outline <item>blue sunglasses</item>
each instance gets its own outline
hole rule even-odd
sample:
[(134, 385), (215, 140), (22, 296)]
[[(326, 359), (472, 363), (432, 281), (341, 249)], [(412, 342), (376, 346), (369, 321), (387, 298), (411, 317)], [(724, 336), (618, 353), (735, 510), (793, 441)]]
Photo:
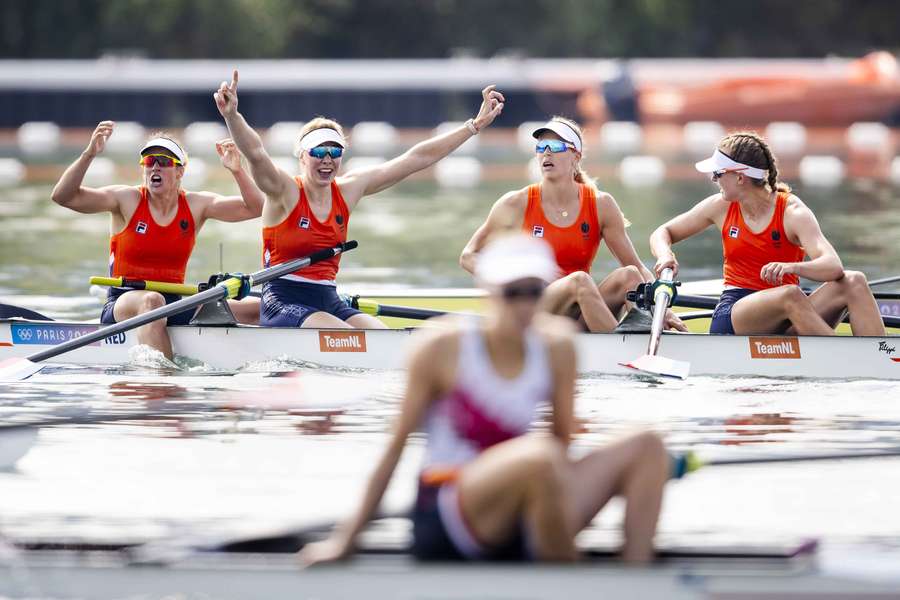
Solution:
[(343, 153), (343, 148), (336, 146), (317, 146), (309, 149), (309, 155), (317, 159), (323, 159), (327, 155), (334, 159), (341, 157)]
[(564, 152), (570, 148), (574, 148), (574, 146), (564, 141), (551, 139), (552, 140), (543, 140), (538, 142), (535, 149), (537, 153), (544, 153), (548, 147), (552, 153), (559, 153)]

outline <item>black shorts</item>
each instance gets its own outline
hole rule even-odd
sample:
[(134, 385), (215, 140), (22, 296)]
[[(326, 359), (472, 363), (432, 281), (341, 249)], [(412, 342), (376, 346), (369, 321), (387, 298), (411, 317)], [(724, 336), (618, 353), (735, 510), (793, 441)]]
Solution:
[[(112, 324), (116, 323), (114, 315), (114, 307), (115, 303), (120, 296), (132, 289), (113, 287), (109, 289), (106, 302), (104, 305), (101, 313), (100, 322), (104, 324)], [(171, 326), (188, 325), (196, 312), (196, 307), (182, 312), (178, 313), (167, 318), (167, 325)], [(166, 305), (182, 299), (182, 296), (175, 294), (163, 293)]]
[[(454, 485), (435, 486), (427, 485), (420, 482), (415, 505), (412, 515), (413, 527), (413, 539), (410, 552), (415, 559), (425, 561), (454, 561), (477, 560), (500, 561), (533, 561), (533, 554), (528, 547), (524, 533), (524, 528), (520, 526), (513, 537), (501, 546), (488, 548), (481, 546), (464, 550), (458, 547), (448, 530), (445, 519), (453, 519), (452, 515), (442, 514), (439, 497), (443, 488), (445, 493), (452, 490), (446, 487)], [(466, 527), (457, 515), (457, 527)], [(464, 536), (471, 537), (470, 532), (462, 532)]]
[(362, 311), (351, 308), (337, 293), (336, 286), (280, 279), (276, 279), (264, 285), (260, 309), (260, 325), (272, 327), (299, 327), (314, 312), (326, 312), (344, 321)]
[(732, 310), (735, 303), (741, 299), (757, 291), (755, 290), (740, 288), (733, 288), (723, 291), (713, 313), (709, 331), (710, 334), (733, 335), (735, 334), (731, 317)]

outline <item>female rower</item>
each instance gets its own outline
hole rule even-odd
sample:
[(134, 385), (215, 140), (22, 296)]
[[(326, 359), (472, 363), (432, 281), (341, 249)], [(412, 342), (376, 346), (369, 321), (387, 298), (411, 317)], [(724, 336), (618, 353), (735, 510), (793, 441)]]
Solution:
[[(615, 328), (626, 305), (626, 294), (643, 282), (654, 280), (653, 275), (641, 262), (626, 231), (626, 221), (614, 198), (608, 193), (599, 191), (580, 165), (583, 149), (582, 132), (574, 121), (557, 116), (532, 132), (537, 141), (536, 150), (541, 172), (541, 182), (504, 194), (494, 205), (486, 221), (476, 231), (461, 253), (460, 264), (466, 271), (474, 272), (477, 254), (490, 236), (497, 231), (509, 229), (519, 230), (550, 243), (562, 272), (561, 277), (549, 286), (543, 300), (543, 307), (552, 314), (580, 315), (580, 321), (590, 332), (609, 332)], [(609, 249), (622, 265), (597, 284), (589, 273), (601, 241), (605, 240)], [(684, 324), (670, 310), (667, 316), (667, 326), (686, 331)]]
[[(259, 217), (264, 197), (241, 165), (241, 158), (233, 141), (225, 140), (215, 145), (223, 164), (233, 175), (241, 191), (241, 196), (225, 196), (210, 192), (194, 192), (183, 190), (180, 184), (189, 159), (182, 146), (171, 136), (164, 133), (154, 134), (140, 150), (143, 179), (141, 186), (117, 185), (94, 188), (83, 186), (83, 179), (93, 159), (103, 151), (115, 127), (114, 121), (102, 121), (96, 128), (86, 149), (76, 161), (68, 167), (52, 191), (51, 199), (58, 204), (81, 213), (109, 212), (111, 216), (109, 270), (111, 276), (175, 283), (183, 283), (187, 264), (194, 246), (196, 234), (207, 219), (234, 222)], [(101, 317), (101, 323), (116, 323), (181, 299), (179, 295), (111, 287)], [(165, 325), (186, 325), (194, 315), (192, 310), (137, 328), (138, 341), (157, 349), (171, 360), (174, 352)]]
[[(875, 300), (863, 273), (845, 270), (834, 248), (823, 235), (812, 211), (778, 179), (777, 162), (765, 140), (754, 132), (739, 132), (724, 137), (711, 157), (695, 164), (698, 171), (710, 174), (720, 190), (658, 228), (650, 238), (652, 252), (657, 257), (656, 272), (669, 267), (677, 272), (678, 263), (671, 248), (672, 244), (688, 238), (713, 225), (720, 229), (723, 246), (725, 289), (713, 315), (710, 334), (757, 334), (790, 332), (802, 335), (830, 335), (849, 309), (851, 329), (855, 335), (884, 336), (885, 329)], [(799, 286), (799, 276), (824, 283), (808, 297)]]
[[(238, 72), (234, 71), (231, 83), (223, 83), (214, 95), (217, 106), (240, 150), (249, 161), (253, 177), (266, 196), (263, 212), (263, 259), (266, 266), (279, 264), (346, 240), (350, 214), (364, 196), (377, 193), (434, 164), (493, 122), (503, 109), (504, 96), (491, 85), (482, 90), (483, 101), (477, 115), (455, 130), (420, 142), (405, 153), (383, 164), (338, 175), (347, 143), (341, 127), (336, 121), (319, 117), (308, 122), (301, 130), (299, 141), (299, 176), (294, 176), (278, 168), (266, 152), (261, 140), (238, 111)], [(340, 260), (339, 256), (264, 285), (260, 310), (260, 325), (285, 327), (358, 328), (384, 328), (380, 320), (350, 307), (338, 295), (335, 282)]]
[[(670, 463), (660, 438), (652, 433), (638, 433), (572, 461), (566, 452), (574, 428), (573, 401), (577, 363), (570, 321), (536, 311), (545, 286), (556, 277), (558, 267), (548, 244), (519, 234), (490, 242), (476, 260), (475, 279), (489, 294), (485, 318), (448, 321), (448, 327), (429, 331), (411, 354), (405, 396), (390, 441), (368, 483), (362, 502), (352, 518), (334, 531), (328, 540), (304, 547), (300, 559), (305, 564), (341, 559), (352, 553), (357, 536), (375, 512), (404, 449), (407, 437), (422, 425), (427, 436), (424, 463), (419, 475), (418, 494), (413, 513), (413, 556), (423, 560), (502, 559), (512, 558), (561, 561), (577, 559), (575, 537), (614, 495), (623, 495), (626, 502), (622, 556), (626, 561), (643, 562), (652, 559), (654, 534)], [(550, 433), (529, 433), (541, 405), (550, 405)]]

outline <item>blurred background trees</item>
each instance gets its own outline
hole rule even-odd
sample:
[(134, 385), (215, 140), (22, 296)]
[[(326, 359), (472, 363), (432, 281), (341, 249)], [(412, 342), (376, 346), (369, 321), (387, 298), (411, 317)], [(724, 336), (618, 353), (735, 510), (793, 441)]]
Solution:
[(859, 56), (873, 49), (900, 50), (900, 1), (890, 0), (553, 0), (3, 0), (0, 4), (0, 58), (94, 58), (110, 53), (166, 58), (441, 58), (463, 53), (483, 57), (504, 54), (539, 57), (819, 57), (828, 55)]

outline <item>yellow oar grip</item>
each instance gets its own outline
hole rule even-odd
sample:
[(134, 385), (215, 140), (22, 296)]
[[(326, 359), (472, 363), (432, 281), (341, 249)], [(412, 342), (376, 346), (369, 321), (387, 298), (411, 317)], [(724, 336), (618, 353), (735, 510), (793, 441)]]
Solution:
[(230, 299), (237, 297), (241, 289), (242, 284), (242, 280), (238, 278), (232, 277), (223, 281), (220, 285), (224, 285), (228, 292), (227, 298)]
[(675, 289), (674, 285), (667, 283), (660, 282), (656, 287), (654, 294), (654, 300), (658, 297), (660, 293), (668, 293), (671, 298), (675, 295)]
[(371, 300), (357, 299), (358, 306), (358, 310), (362, 311), (363, 313), (375, 316), (379, 315), (380, 309), (379, 304)]
[(685, 457), (686, 461), (686, 473), (691, 473), (696, 471), (705, 466), (706, 463), (702, 460), (693, 452), (688, 452)]
[(122, 285), (122, 278), (92, 276), (88, 282), (92, 285), (106, 286), (113, 287), (117, 287)]
[[(143, 289), (149, 291), (155, 291), (161, 293), (168, 293), (185, 296), (193, 295), (198, 292), (198, 287), (194, 285), (139, 280), (134, 282), (135, 289)], [(128, 278), (98, 277), (95, 276), (90, 278), (90, 283), (94, 285), (118, 287), (124, 286), (130, 287)]]

